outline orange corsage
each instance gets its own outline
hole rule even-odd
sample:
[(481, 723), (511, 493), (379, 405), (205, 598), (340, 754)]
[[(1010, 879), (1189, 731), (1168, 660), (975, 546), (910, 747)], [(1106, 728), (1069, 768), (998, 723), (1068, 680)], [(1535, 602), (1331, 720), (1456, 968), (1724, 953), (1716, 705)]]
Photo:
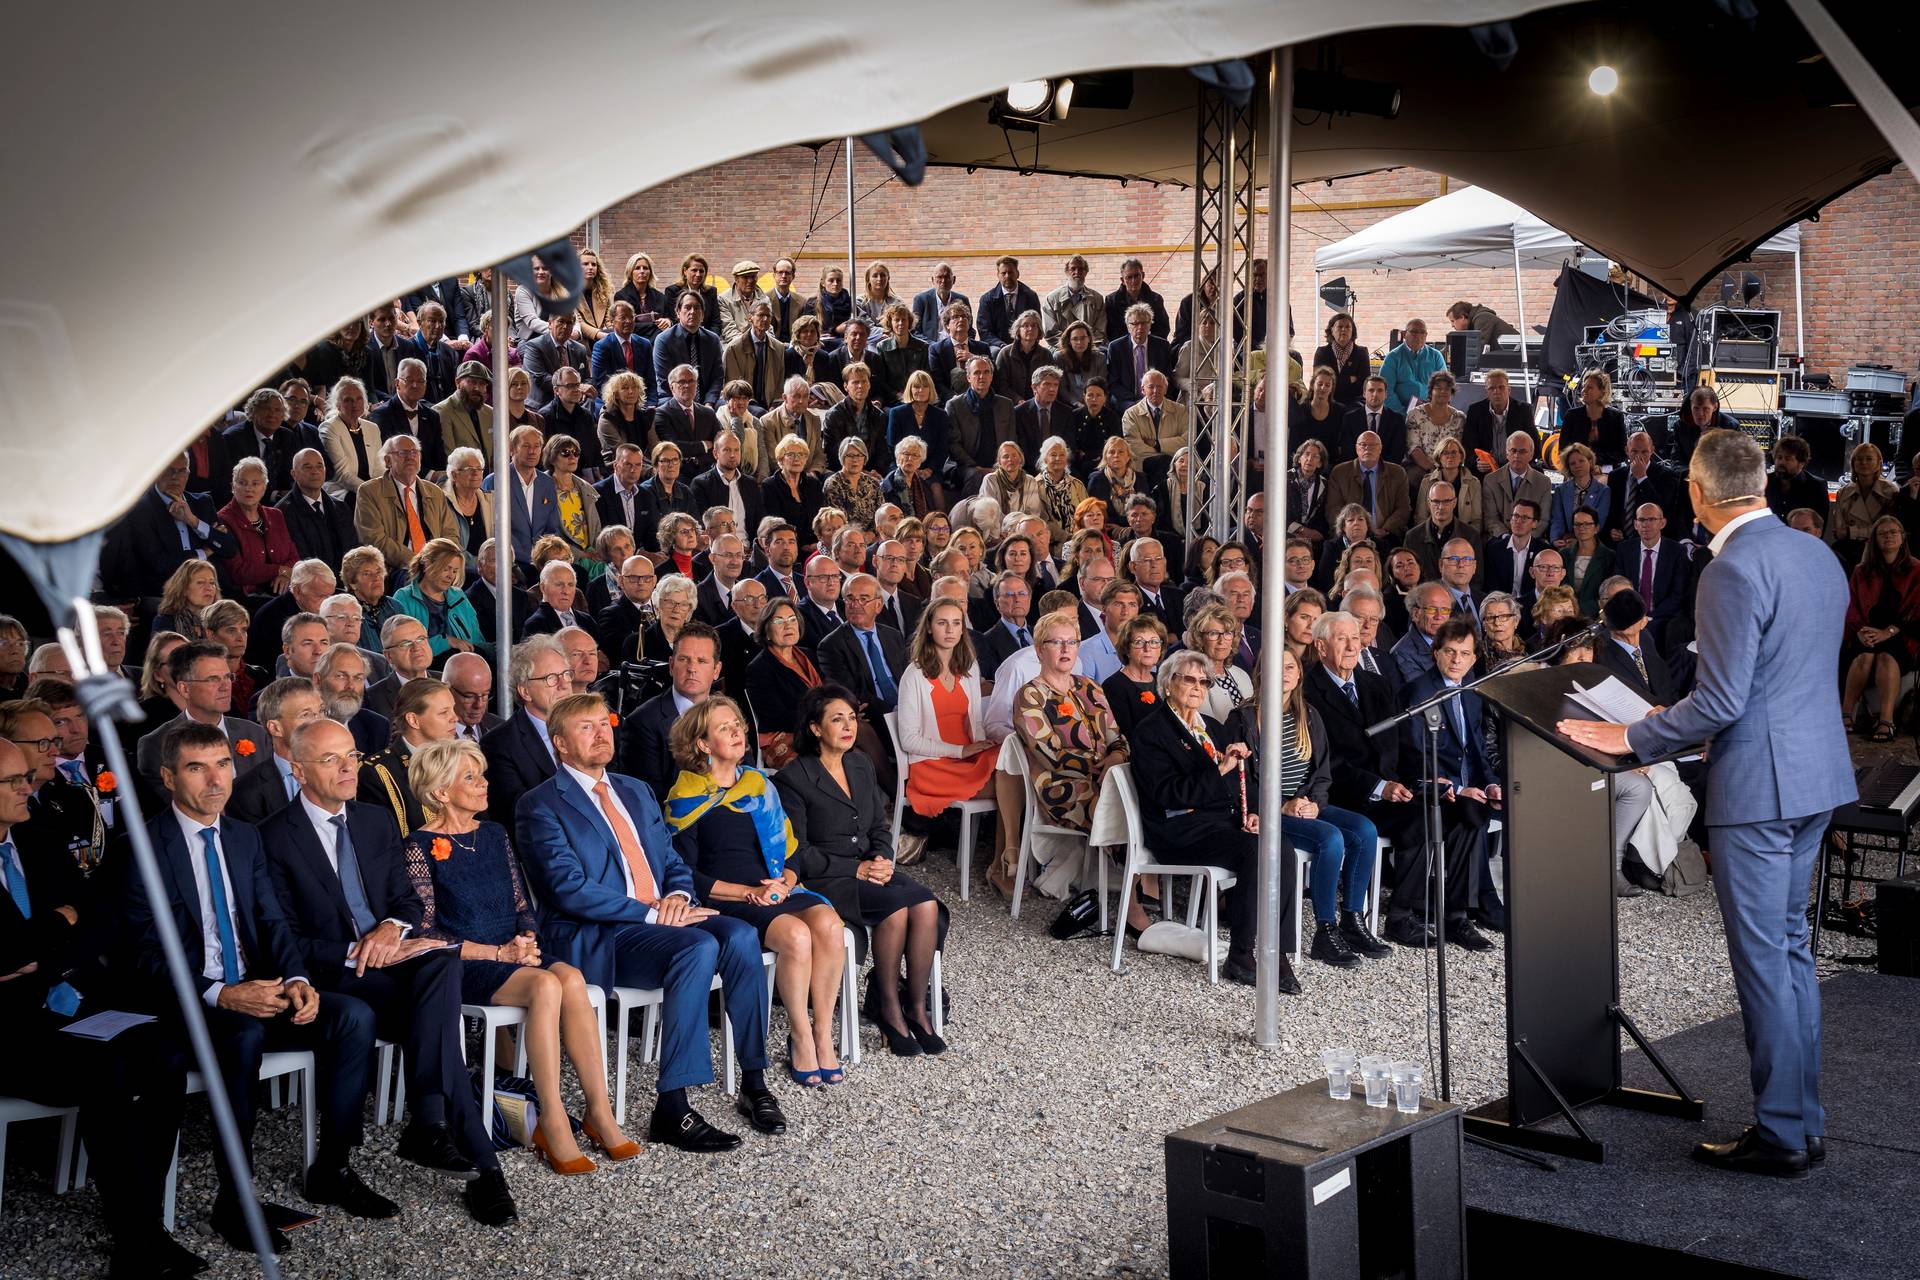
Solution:
[(1140, 700), (1143, 704), (1152, 705), (1156, 703), (1157, 699), (1155, 693), (1150, 690), (1144, 690), (1139, 693)]
[(431, 841), (430, 852), (432, 857), (437, 861), (444, 861), (450, 858), (452, 850), (451, 842), (445, 837), (436, 837)]
[(610, 712), (609, 717), (610, 727), (618, 728), (620, 722), (620, 718), (618, 712)]
[(1062, 717), (1072, 717), (1075, 712), (1075, 707), (1073, 702), (1069, 699), (1063, 699), (1058, 705), (1057, 710)]
[(255, 753), (257, 749), (256, 745), (252, 740), (242, 738), (234, 746), (235, 753), (243, 757), (249, 757)]
[(101, 795), (112, 794), (117, 788), (117, 779), (111, 771), (102, 771), (95, 779), (95, 788)]

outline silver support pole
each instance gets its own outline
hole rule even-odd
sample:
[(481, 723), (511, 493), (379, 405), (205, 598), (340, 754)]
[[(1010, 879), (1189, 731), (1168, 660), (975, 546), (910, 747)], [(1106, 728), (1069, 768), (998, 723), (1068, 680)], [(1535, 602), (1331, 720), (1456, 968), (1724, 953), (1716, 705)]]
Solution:
[(1794, 271), (1797, 349), (1802, 359), (1804, 369), (1806, 349), (1801, 249), (1801, 241), (1796, 241), (1794, 252)]
[[(1288, 441), (1286, 402), (1287, 351), (1286, 326), (1290, 278), (1290, 223), (1294, 73), (1292, 50), (1288, 46), (1272, 51), (1267, 90), (1269, 154), (1267, 253), (1269, 263), (1266, 452), (1265, 554), (1261, 558), (1261, 619), (1268, 646), (1285, 635), (1284, 559)], [(1284, 858), (1292, 858), (1281, 831), (1282, 779), (1279, 767), (1283, 738), (1283, 665), (1270, 650), (1260, 663), (1261, 738), (1258, 929), (1256, 956), (1256, 1042), (1265, 1049), (1279, 1046), (1279, 922), (1293, 904), (1284, 902)]]
[[(1518, 249), (1516, 228), (1514, 232), (1513, 245), (1513, 258), (1516, 277), (1516, 298), (1518, 313), (1518, 321), (1517, 326), (1520, 332), (1520, 353), (1522, 357), (1523, 384), (1529, 380), (1529, 365), (1527, 351), (1527, 336), (1528, 332), (1524, 300), (1524, 290), (1520, 255)], [(1530, 400), (1533, 393), (1529, 390)]]
[[(1206, 430), (1217, 433), (1220, 421), (1215, 410), (1210, 411), (1195, 389), (1181, 389), (1189, 399), (1189, 457), (1187, 489), (1182, 502), (1187, 541), (1193, 541), (1205, 530), (1218, 539), (1224, 535), (1220, 525), (1198, 515), (1196, 498), (1206, 498), (1208, 477), (1215, 488), (1219, 482), (1218, 474), (1198, 450), (1205, 417)], [(1202, 354), (1198, 314), (1201, 303), (1201, 286), (1205, 272), (1203, 256), (1207, 231), (1206, 124), (1207, 90), (1197, 85), (1196, 94), (1201, 107), (1197, 117), (1190, 299), (1194, 310), (1190, 317), (1189, 350)], [(1213, 352), (1216, 362), (1222, 359), (1221, 330), (1217, 325)], [(1197, 372), (1202, 360), (1197, 356), (1189, 364)]]
[(504, 270), (497, 265), (492, 272), (492, 330), (489, 336), (493, 369), (493, 473), (495, 481), (494, 502), (496, 637), (495, 688), (498, 714), (504, 719), (513, 715), (515, 695), (506, 677), (513, 638), (513, 548), (511, 534), (513, 507), (511, 499), (509, 429), (506, 392), (510, 335), (508, 286)]
[[(1219, 253), (1216, 263), (1216, 316), (1214, 424), (1210, 531), (1218, 539), (1234, 528), (1232, 467), (1246, 465), (1248, 459), (1234, 457), (1235, 425), (1233, 402), (1234, 377), (1240, 368), (1242, 346), (1251, 343), (1251, 330), (1234, 305), (1234, 258), (1238, 187), (1238, 134), (1231, 109), (1223, 111), (1226, 124), (1221, 164), (1221, 205)], [(1193, 321), (1194, 338), (1199, 336), (1201, 301), (1196, 290)], [(1251, 288), (1247, 305), (1250, 312)]]
[(589, 219), (586, 227), (587, 247), (597, 255), (601, 249), (601, 215), (597, 214)]
[(856, 226), (854, 162), (855, 139), (850, 136), (846, 138), (844, 150), (847, 222), (847, 252), (848, 256), (846, 288), (857, 297), (866, 296), (860, 287), (857, 269), (857, 235)]
[[(1315, 320), (1314, 329), (1319, 330), (1324, 328), (1322, 321), (1322, 312), (1326, 305), (1320, 294), (1321, 286), (1322, 272), (1316, 268), (1314, 275), (1314, 308)], [(1274, 216), (1270, 198), (1269, 205), (1269, 219)], [(1312, 370), (1305, 370), (1310, 379)], [(1270, 293), (1272, 289), (1272, 278), (1270, 274)], [(1290, 218), (1290, 207), (1288, 214)]]

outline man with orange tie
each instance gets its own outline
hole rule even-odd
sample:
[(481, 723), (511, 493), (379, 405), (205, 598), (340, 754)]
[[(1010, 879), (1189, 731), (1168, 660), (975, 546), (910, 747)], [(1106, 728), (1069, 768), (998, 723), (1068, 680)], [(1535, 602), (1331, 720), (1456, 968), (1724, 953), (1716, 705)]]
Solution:
[(364, 542), (380, 549), (389, 570), (404, 570), (429, 540), (438, 537), (459, 540), (451, 504), (443, 490), (436, 485), (421, 483), (422, 451), (417, 438), (403, 433), (385, 438), (380, 453), (387, 472), (381, 479), (364, 483), (358, 496), (355, 517), (356, 528)]
[(614, 735), (607, 704), (598, 694), (570, 694), (553, 705), (545, 723), (557, 767), (553, 777), (525, 792), (516, 807), (517, 846), (540, 906), (540, 934), (554, 945), (553, 957), (579, 968), (587, 982), (609, 989), (616, 985), (664, 990), (663, 1032), (657, 1100), (650, 1127), (651, 1139), (694, 1153), (720, 1153), (740, 1146), (740, 1137), (709, 1124), (688, 1102), (687, 1089), (714, 1082), (707, 1013), (709, 990), (718, 973), (743, 1076), (738, 1109), (760, 1133), (781, 1134), (787, 1126), (777, 1101), (766, 1085), (766, 991), (758, 935), (751, 925), (698, 904), (692, 873), (676, 852), (659, 808), (646, 785), (608, 770), (614, 755)]

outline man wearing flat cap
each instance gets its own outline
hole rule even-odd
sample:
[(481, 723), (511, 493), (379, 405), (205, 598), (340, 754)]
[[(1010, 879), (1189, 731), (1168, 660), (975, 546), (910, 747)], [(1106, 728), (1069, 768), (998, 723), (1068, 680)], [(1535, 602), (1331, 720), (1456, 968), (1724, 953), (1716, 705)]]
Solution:
[(755, 302), (771, 302), (769, 295), (758, 286), (761, 266), (753, 260), (743, 260), (734, 265), (732, 273), (733, 287), (719, 296), (722, 344), (730, 343), (747, 332), (752, 307)]
[(433, 407), (440, 417), (442, 442), (447, 453), (463, 446), (478, 449), (485, 459), (489, 472), (494, 468), (492, 407), (484, 401), (492, 379), (488, 367), (480, 361), (468, 360), (461, 363), (456, 371), (454, 392)]

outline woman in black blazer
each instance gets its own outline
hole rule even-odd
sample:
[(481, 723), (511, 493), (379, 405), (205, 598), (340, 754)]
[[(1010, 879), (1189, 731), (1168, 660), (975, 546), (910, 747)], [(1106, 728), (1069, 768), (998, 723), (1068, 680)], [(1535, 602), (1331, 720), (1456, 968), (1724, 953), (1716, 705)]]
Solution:
[(783, 769), (794, 759), (794, 740), (800, 705), (807, 692), (823, 684), (818, 671), (801, 645), (805, 627), (795, 602), (778, 596), (768, 603), (753, 633), (760, 650), (747, 665), (744, 675), (744, 686), (763, 767), (772, 770)]
[(1624, 463), (1627, 433), (1625, 418), (1621, 411), (1610, 406), (1612, 387), (1607, 373), (1596, 370), (1586, 374), (1581, 383), (1579, 402), (1564, 413), (1559, 439), (1562, 451), (1570, 444), (1579, 443), (1591, 448), (1602, 466)]
[(1331, 317), (1325, 329), (1326, 342), (1315, 350), (1311, 368), (1331, 367), (1336, 373), (1332, 400), (1349, 409), (1362, 403), (1365, 382), (1371, 371), (1368, 348), (1355, 343), (1355, 328), (1353, 318), (1343, 312)]
[[(929, 889), (894, 869), (890, 821), (872, 762), (854, 746), (862, 721), (854, 695), (842, 686), (823, 685), (808, 690), (799, 704), (795, 742), (798, 758), (773, 776), (797, 845), (791, 859), (806, 886), (828, 898), (845, 922), (871, 930), (874, 958), (866, 1003), (895, 1055), (938, 1054), (947, 1046), (933, 1031), (926, 1004), (934, 956), (944, 943), (948, 912)], [(903, 960), (909, 1007), (903, 1007), (900, 980)]]
[[(1226, 913), (1230, 939), (1225, 971), (1231, 981), (1254, 984), (1258, 847), (1258, 776), (1236, 723), (1225, 726), (1201, 713), (1212, 681), (1203, 655), (1184, 648), (1164, 658), (1159, 672), (1160, 704), (1138, 720), (1131, 737), (1131, 774), (1139, 796), (1144, 833), (1153, 854), (1167, 862), (1212, 864), (1233, 873), (1238, 883), (1227, 892)], [(1291, 994), (1300, 990), (1286, 955), (1294, 941), (1282, 936), (1279, 990)], [(1282, 904), (1299, 892), (1294, 859), (1284, 858)], [(1283, 929), (1291, 929), (1292, 912), (1282, 911)]]

